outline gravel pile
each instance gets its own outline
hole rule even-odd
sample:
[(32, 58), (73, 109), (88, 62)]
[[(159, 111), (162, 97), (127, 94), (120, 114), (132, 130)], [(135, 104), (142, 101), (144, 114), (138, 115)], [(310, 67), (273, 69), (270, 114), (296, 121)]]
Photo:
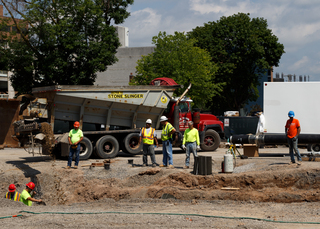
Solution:
[(234, 168), (233, 174), (234, 173), (242, 173), (253, 170), (254, 166), (255, 168), (255, 163), (250, 163), (248, 164)]
[(84, 176), (88, 179), (103, 179), (114, 178), (123, 180), (133, 175), (134, 174), (138, 174), (141, 170), (142, 172), (142, 166), (140, 165), (135, 165), (135, 167), (131, 167), (133, 166), (125, 161), (117, 161), (113, 163), (110, 163), (110, 169), (108, 170), (103, 167), (83, 167), (82, 169), (84, 172)]

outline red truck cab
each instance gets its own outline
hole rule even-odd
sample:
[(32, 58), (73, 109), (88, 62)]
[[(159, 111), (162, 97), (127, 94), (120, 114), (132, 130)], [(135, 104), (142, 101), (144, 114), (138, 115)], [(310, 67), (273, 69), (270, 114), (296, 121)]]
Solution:
[[(201, 114), (199, 111), (191, 112), (191, 106), (192, 100), (188, 98), (184, 98), (178, 103), (179, 109), (179, 131), (183, 134), (188, 127), (188, 121), (194, 121), (194, 127), (198, 129), (200, 137), (200, 145), (202, 150), (207, 151), (212, 151), (218, 148), (220, 144), (222, 138), (224, 138), (224, 129), (223, 124), (216, 116), (209, 114)], [(167, 117), (169, 122), (172, 124), (174, 123), (174, 108), (176, 104), (178, 98), (173, 98), (168, 105), (167, 109), (165, 110), (163, 115)]]

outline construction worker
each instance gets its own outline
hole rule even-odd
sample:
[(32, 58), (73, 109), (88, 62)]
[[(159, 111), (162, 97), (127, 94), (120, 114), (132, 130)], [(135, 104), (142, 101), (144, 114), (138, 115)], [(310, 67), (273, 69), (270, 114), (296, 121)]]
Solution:
[(16, 191), (16, 186), (14, 184), (10, 184), (8, 190), (10, 191), (6, 193), (5, 198), (8, 199), (16, 201), (20, 201), (20, 196), (21, 194), (17, 192)]
[(186, 157), (185, 164), (184, 168), (187, 169), (189, 168), (190, 154), (192, 151), (194, 158), (197, 156), (197, 150), (200, 150), (200, 143), (199, 134), (197, 129), (193, 127), (193, 122), (191, 121), (188, 122), (188, 127), (189, 127), (184, 133), (183, 141), (182, 146), (183, 149), (186, 150)]
[(146, 122), (146, 127), (143, 127), (140, 133), (139, 145), (142, 141), (143, 143), (143, 166), (147, 166), (147, 155), (150, 154), (150, 156), (152, 163), (152, 167), (156, 167), (156, 162), (154, 148), (154, 142), (155, 142), (157, 147), (158, 147), (157, 134), (155, 133), (155, 129), (151, 127), (152, 123), (152, 120), (151, 119), (147, 119)]
[(70, 169), (71, 167), (73, 156), (74, 153), (75, 155), (75, 164), (74, 169), (76, 169), (78, 168), (79, 160), (80, 148), (80, 144), (79, 144), (83, 139), (83, 132), (79, 129), (80, 125), (81, 124), (77, 121), (75, 122), (74, 123), (74, 129), (70, 130), (68, 140), (70, 145), (70, 149), (67, 166), (67, 169)]
[(168, 161), (169, 163), (168, 169), (169, 168), (174, 168), (173, 164), (172, 149), (172, 133), (173, 135), (176, 131), (174, 127), (167, 121), (169, 119), (165, 116), (161, 116), (160, 121), (160, 122), (162, 125), (162, 132), (161, 137), (163, 148), (162, 153), (163, 151), (163, 164), (159, 166), (162, 167), (167, 167)]
[[(285, 127), (285, 132), (286, 134), (289, 147), (289, 152), (291, 160), (292, 161), (288, 164), (295, 164), (300, 165), (302, 160), (298, 147), (298, 137), (301, 131), (300, 123), (299, 120), (294, 118), (295, 115), (293, 111), (289, 111), (288, 114), (289, 119), (287, 121)], [(298, 162), (296, 163), (294, 155), (294, 151), (296, 155)]]
[[(28, 182), (30, 183), (26, 184), (26, 189), (25, 189), (22, 191), (20, 201), (26, 205), (28, 206), (32, 206), (32, 202), (39, 202), (39, 203), (43, 201), (40, 199), (38, 200), (32, 197), (37, 193), (34, 191), (32, 190), (34, 190), (35, 186), (36, 185), (32, 182)], [(30, 195), (31, 191), (33, 191), (33, 193), (31, 194)]]

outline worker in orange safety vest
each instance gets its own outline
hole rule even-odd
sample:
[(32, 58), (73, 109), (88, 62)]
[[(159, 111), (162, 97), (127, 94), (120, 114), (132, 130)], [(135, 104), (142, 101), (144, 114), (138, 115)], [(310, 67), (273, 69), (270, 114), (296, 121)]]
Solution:
[(5, 198), (8, 199), (16, 201), (20, 201), (20, 195), (22, 195), (18, 192), (16, 192), (16, 186), (14, 184), (10, 184), (9, 187), (9, 192), (6, 193)]

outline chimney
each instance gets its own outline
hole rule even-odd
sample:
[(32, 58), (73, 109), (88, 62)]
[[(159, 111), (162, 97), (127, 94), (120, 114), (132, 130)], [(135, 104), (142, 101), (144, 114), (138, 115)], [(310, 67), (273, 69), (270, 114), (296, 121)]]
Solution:
[(0, 5), (0, 16), (3, 16), (3, 5)]

